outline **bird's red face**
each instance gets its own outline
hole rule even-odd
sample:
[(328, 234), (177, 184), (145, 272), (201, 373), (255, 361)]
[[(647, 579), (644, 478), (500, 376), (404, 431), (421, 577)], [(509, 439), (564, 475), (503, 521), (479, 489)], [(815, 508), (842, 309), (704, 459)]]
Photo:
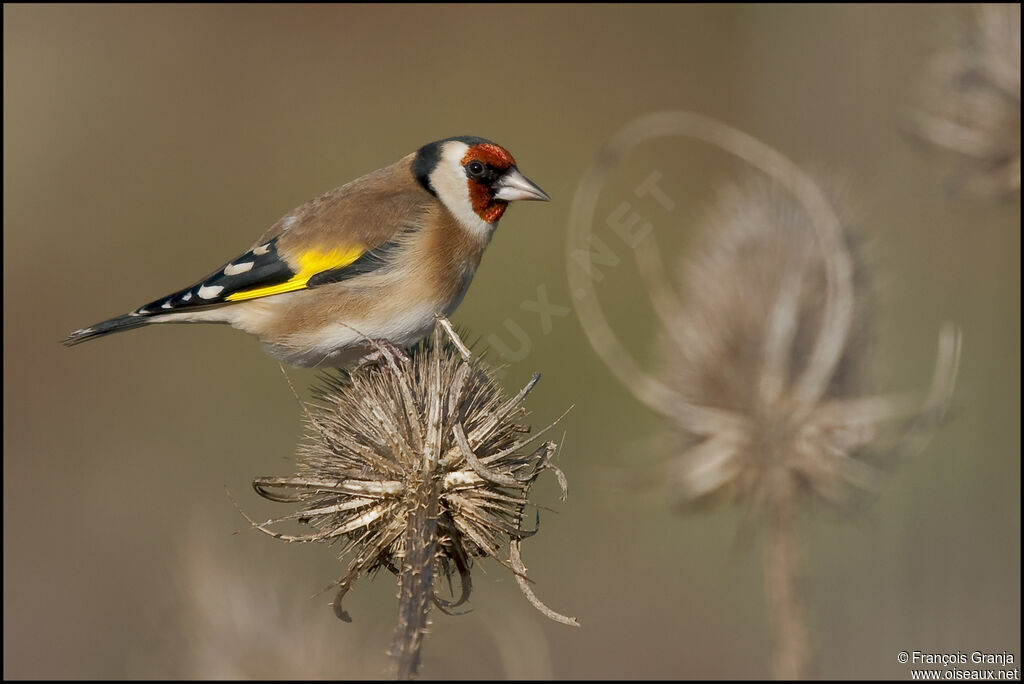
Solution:
[(460, 163), (466, 175), (470, 200), (473, 210), (480, 219), (489, 224), (499, 220), (507, 207), (509, 201), (520, 200), (548, 200), (548, 196), (538, 187), (521, 174), (516, 167), (514, 158), (503, 148), (491, 142), (478, 142), (469, 146)]
[(515, 160), (504, 148), (492, 143), (479, 143), (470, 146), (462, 160), (462, 165), (466, 172), (470, 200), (474, 211), (484, 222), (493, 223), (500, 219), (507, 207), (507, 200), (496, 199), (495, 184), (507, 171), (515, 166)]

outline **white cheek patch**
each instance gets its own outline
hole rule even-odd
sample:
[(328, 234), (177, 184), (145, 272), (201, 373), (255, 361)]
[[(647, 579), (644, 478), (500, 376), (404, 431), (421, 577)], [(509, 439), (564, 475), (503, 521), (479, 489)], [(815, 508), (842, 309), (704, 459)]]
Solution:
[(479, 237), (489, 238), (495, 228), (495, 224), (486, 222), (477, 215), (473, 208), (469, 192), (468, 179), (461, 163), (469, 148), (468, 144), (457, 141), (448, 141), (444, 145), (440, 161), (429, 177), (430, 184), (443, 204), (455, 217), (463, 227)]

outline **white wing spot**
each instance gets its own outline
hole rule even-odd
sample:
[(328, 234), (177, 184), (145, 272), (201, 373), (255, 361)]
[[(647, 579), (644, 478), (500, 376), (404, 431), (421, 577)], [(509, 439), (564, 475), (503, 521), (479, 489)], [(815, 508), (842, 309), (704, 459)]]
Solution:
[(203, 299), (213, 299), (225, 288), (222, 286), (207, 286), (203, 285), (198, 292), (198, 296)]
[(161, 307), (163, 309), (171, 309), (172, 307), (171, 300), (169, 299), (163, 303)]
[(224, 274), (227, 276), (238, 275), (247, 272), (253, 268), (254, 262), (250, 261), (248, 262), (236, 263), (230, 264), (223, 269)]
[(270, 244), (268, 243), (257, 247), (253, 251), (253, 255), (262, 255), (266, 254), (269, 250)]
[(141, 316), (142, 315), (147, 315), (150, 313), (147, 309), (143, 308), (137, 310), (136, 314)]
[(187, 302), (191, 300), (192, 296), (192, 291), (188, 291), (182, 298), (182, 302), (183, 301)]

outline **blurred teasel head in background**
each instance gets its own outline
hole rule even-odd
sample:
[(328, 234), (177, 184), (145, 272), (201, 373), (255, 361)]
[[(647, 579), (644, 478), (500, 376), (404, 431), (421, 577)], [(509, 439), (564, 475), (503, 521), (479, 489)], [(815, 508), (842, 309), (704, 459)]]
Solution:
[(930, 62), (921, 84), (920, 104), (908, 123), (909, 130), (918, 137), (934, 145), (957, 154), (962, 160), (950, 181), (951, 189), (985, 197), (997, 197), (1019, 192), (1021, 168), (1020, 4), (979, 4), (963, 10), (960, 21)]
[[(766, 503), (800, 493), (811, 493), (831, 501), (843, 498), (850, 486), (859, 487), (872, 481), (868, 467), (859, 458), (859, 451), (878, 436), (877, 422), (896, 408), (876, 401), (871, 413), (859, 398), (864, 390), (872, 295), (869, 275), (854, 236), (848, 229), (833, 246), (850, 265), (849, 294), (845, 325), (824, 330), (828, 288), (827, 261), (805, 211), (787, 194), (765, 183), (723, 186), (701, 229), (699, 245), (680, 262), (678, 287), (681, 293), (664, 359), (667, 380), (683, 401), (711, 410), (722, 424), (697, 432), (687, 431), (688, 451), (670, 464), (670, 479), (684, 501), (703, 501), (721, 494)], [(835, 365), (812, 402), (801, 397), (800, 386), (821, 335), (842, 337), (831, 342), (839, 349)]]
[[(959, 332), (948, 323), (941, 331), (931, 390), (922, 402), (906, 395), (869, 393), (866, 385), (872, 294), (870, 278), (853, 231), (841, 221), (816, 180), (776, 150), (743, 132), (695, 112), (661, 112), (640, 117), (621, 129), (604, 146), (576, 192), (570, 226), (569, 276), (583, 330), (600, 358), (638, 400), (668, 419), (685, 438), (684, 451), (668, 461), (667, 479), (680, 502), (704, 502), (724, 498), (772, 505), (809, 495), (838, 503), (853, 491), (869, 489), (877, 482), (877, 471), (864, 457), (870, 452), (888, 452), (925, 433), (943, 415), (954, 386), (960, 351)], [(647, 373), (615, 335), (600, 306), (590, 269), (575, 262), (573, 247), (588, 244), (602, 184), (633, 149), (648, 141), (669, 136), (696, 138), (737, 157), (762, 173), (756, 180), (723, 188), (699, 231), (700, 247), (684, 255), (670, 272), (666, 267), (653, 230), (634, 245), (634, 255), (664, 341), (658, 373)]]
[[(685, 451), (669, 462), (669, 479), (683, 503), (704, 503), (725, 498), (769, 507), (806, 496), (836, 504), (846, 502), (853, 493), (874, 489), (879, 471), (874, 464), (943, 415), (954, 384), (960, 343), (952, 325), (943, 330), (932, 390), (922, 405), (907, 396), (872, 394), (867, 390), (871, 319), (874, 297), (870, 269), (866, 266), (858, 236), (846, 225), (839, 237), (823, 249), (807, 212), (787, 193), (764, 183), (724, 186), (699, 231), (700, 245), (682, 259), (678, 269), (680, 298), (674, 312), (664, 359), (668, 381), (684, 403), (707, 410), (707, 418), (683, 426)], [(834, 361), (818, 370), (819, 378), (809, 385), (815, 351), (818, 346), (836, 349)], [(839, 317), (829, 321), (830, 290), (845, 289)], [(847, 278), (829, 279), (829, 263), (846, 263)]]
[(759, 513), (764, 523), (763, 565), (765, 586), (775, 638), (773, 673), (784, 680), (804, 677), (811, 662), (811, 632), (806, 622), (796, 519), (798, 507), (809, 499), (843, 503), (855, 492), (874, 489), (879, 471), (869, 463), (869, 455), (896, 451), (942, 418), (953, 390), (960, 352), (959, 334), (951, 324), (942, 329), (931, 390), (922, 403), (907, 396), (869, 393), (865, 378), (872, 297), (870, 279), (853, 232), (842, 223), (816, 181), (783, 155), (743, 132), (694, 112), (664, 112), (641, 117), (619, 131), (605, 146), (577, 190), (570, 226), (570, 247), (588, 244), (602, 183), (629, 152), (648, 140), (668, 136), (694, 137), (742, 159), (764, 174), (763, 180), (723, 188), (699, 231), (699, 246), (685, 255), (670, 273), (665, 267), (652, 230), (634, 245), (634, 258), (660, 325), (661, 353), (659, 373), (647, 373), (618, 340), (599, 305), (590, 268), (568, 266), (581, 323), (595, 351), (638, 400), (668, 419), (683, 441), (682, 449), (665, 463), (665, 479), (679, 504), (732, 502)]
[(663, 359), (666, 379), (684, 411), (676, 424), (684, 446), (667, 464), (667, 479), (680, 505), (732, 502), (760, 514), (766, 532), (763, 547), (764, 582), (776, 639), (773, 670), (778, 679), (804, 678), (810, 666), (812, 637), (805, 613), (801, 553), (796, 526), (797, 508), (810, 501), (844, 504), (856, 494), (874, 491), (879, 480), (877, 462), (930, 430), (944, 416), (956, 379), (960, 343), (958, 331), (948, 324), (941, 333), (931, 392), (921, 405), (908, 396), (874, 394), (868, 391), (867, 371), (872, 303), (871, 280), (855, 235), (824, 203), (813, 214), (777, 185), (751, 184), (725, 186), (700, 230), (700, 246), (684, 256), (676, 272), (681, 295), (675, 296), (672, 283), (649, 283), (659, 291), (666, 330)]

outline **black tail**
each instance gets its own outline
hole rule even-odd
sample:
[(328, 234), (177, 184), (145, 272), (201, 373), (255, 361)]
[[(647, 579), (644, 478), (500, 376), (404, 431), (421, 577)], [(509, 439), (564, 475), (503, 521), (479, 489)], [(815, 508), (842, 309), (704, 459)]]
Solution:
[(62, 343), (66, 346), (71, 346), (99, 337), (109, 334), (144, 326), (150, 323), (146, 316), (137, 314), (125, 314), (70, 333)]

